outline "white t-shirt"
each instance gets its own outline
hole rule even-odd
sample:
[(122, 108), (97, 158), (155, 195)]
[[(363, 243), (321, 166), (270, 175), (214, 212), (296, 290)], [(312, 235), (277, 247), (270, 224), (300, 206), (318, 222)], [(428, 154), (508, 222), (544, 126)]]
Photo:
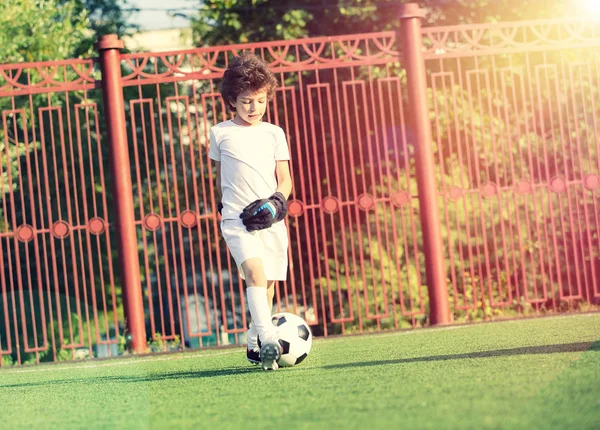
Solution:
[(221, 162), (221, 180), (223, 209), (222, 214), (223, 219), (239, 219), (239, 215), (246, 206), (257, 199), (268, 198), (276, 191), (277, 183), (275, 175), (276, 161), (290, 159), (289, 150), (284, 131), (278, 126), (264, 122), (251, 126), (243, 126), (235, 124), (231, 119), (213, 126), (210, 130), (210, 141), (209, 158)]

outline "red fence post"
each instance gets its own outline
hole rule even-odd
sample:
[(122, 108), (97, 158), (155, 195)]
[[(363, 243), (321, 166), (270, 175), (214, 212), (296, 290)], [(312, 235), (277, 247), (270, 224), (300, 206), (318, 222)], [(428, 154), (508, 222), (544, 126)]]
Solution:
[(100, 36), (96, 47), (99, 53), (102, 77), (102, 84), (105, 118), (107, 130), (109, 149), (109, 159), (112, 177), (114, 200), (115, 225), (117, 236), (119, 263), (124, 303), (124, 311), (128, 332), (131, 337), (130, 345), (134, 352), (146, 352), (146, 337), (143, 298), (142, 293), (137, 238), (136, 233), (130, 162), (128, 150), (124, 107), (123, 90), (121, 81), (120, 50), (124, 47), (123, 42), (115, 34)]
[(402, 6), (400, 10), (401, 27), (400, 32), (404, 65), (406, 69), (410, 110), (410, 123), (415, 136), (414, 143), (417, 183), (419, 196), (421, 225), (423, 233), (427, 283), (430, 303), (430, 324), (450, 324), (449, 296), (447, 288), (445, 264), (438, 201), (438, 188), (436, 184), (431, 125), (429, 114), (426, 71), (422, 50), (421, 20), (426, 14), (416, 3), (409, 3)]

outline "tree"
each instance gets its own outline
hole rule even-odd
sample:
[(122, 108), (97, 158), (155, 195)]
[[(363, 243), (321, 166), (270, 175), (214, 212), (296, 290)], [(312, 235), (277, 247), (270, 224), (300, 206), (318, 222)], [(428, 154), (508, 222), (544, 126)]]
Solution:
[[(91, 54), (96, 55), (93, 46), (99, 36), (109, 34), (117, 34), (120, 38), (133, 32), (138, 30), (137, 26), (129, 23), (128, 18), (140, 10), (130, 6), (129, 0), (74, 0), (74, 10), (78, 13), (87, 13), (89, 24), (89, 30), (86, 34), (87, 37), (80, 43), (73, 53), (73, 57), (89, 56)], [(58, 0), (65, 4), (72, 3), (73, 0)]]
[(84, 10), (78, 10), (75, 1), (63, 1), (62, 5), (58, 0), (15, 0), (0, 3), (0, 57), (4, 63), (28, 62), (70, 58), (87, 36), (90, 24), (88, 13)]
[[(398, 10), (401, 4), (415, 2), (413, 0), (207, 0), (199, 2), (197, 15), (192, 17), (192, 26), (195, 43), (199, 46), (209, 46), (322, 36), (385, 31), (399, 29)], [(427, 12), (427, 24), (432, 25), (450, 25), (531, 19), (552, 18), (573, 14), (574, 6), (566, 2), (549, 3), (543, 0), (525, 0), (517, 3), (512, 0), (421, 0), (420, 4)]]

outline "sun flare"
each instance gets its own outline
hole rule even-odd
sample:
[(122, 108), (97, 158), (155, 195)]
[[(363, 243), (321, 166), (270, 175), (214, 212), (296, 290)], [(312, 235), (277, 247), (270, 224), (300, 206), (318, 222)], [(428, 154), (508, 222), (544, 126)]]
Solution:
[(583, 7), (586, 13), (590, 14), (596, 18), (600, 18), (600, 0), (583, 0)]

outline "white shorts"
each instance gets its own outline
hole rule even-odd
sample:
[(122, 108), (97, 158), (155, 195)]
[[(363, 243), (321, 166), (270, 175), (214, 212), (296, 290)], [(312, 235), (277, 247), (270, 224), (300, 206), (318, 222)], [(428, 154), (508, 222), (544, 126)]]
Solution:
[(285, 221), (278, 222), (271, 227), (267, 229), (250, 232), (247, 231), (241, 220), (226, 219), (221, 221), (221, 231), (229, 249), (237, 265), (242, 278), (246, 279), (241, 266), (243, 262), (251, 258), (258, 258), (262, 259), (267, 280), (272, 281), (287, 279), (288, 261), (288, 236)]

